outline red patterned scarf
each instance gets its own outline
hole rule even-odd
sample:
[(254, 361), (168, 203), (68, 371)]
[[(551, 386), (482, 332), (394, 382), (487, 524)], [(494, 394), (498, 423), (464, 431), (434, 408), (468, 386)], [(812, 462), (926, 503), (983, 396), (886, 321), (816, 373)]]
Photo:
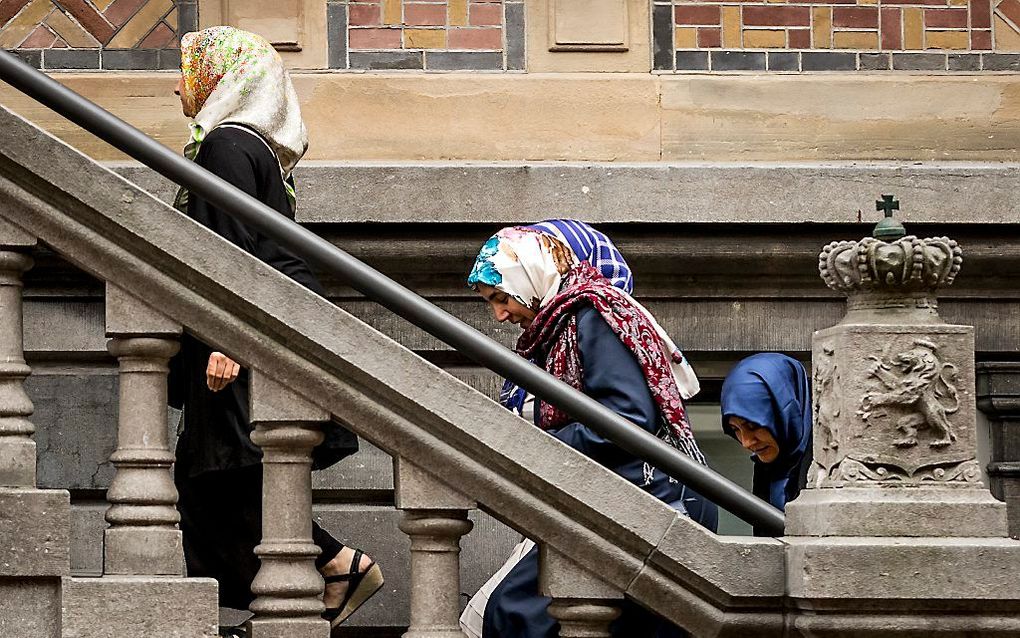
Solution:
[[(705, 460), (695, 441), (684, 405), (670, 366), (670, 357), (648, 316), (632, 302), (628, 296), (612, 286), (598, 271), (586, 263), (581, 263), (566, 274), (559, 294), (541, 308), (531, 325), (520, 337), (516, 349), (519, 354), (532, 361), (545, 361), (545, 371), (578, 390), (582, 390), (583, 371), (578, 344), (576, 314), (585, 304), (594, 307), (627, 348), (635, 355), (664, 422), (664, 438), (675, 447), (705, 465)], [(538, 424), (544, 429), (555, 429), (575, 420), (548, 402), (541, 402)]]

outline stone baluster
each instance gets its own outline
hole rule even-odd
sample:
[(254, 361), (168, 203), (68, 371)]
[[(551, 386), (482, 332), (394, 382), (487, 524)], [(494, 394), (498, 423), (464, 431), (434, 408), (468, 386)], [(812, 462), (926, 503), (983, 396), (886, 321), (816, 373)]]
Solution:
[(261, 561), (261, 567), (252, 585), (252, 591), (257, 596), (250, 608), (255, 615), (250, 622), (250, 638), (324, 638), (330, 634), (329, 623), (321, 618), (324, 607), (322, 598), (324, 582), (314, 563), (321, 550), (312, 540), (312, 504), (311, 477), (312, 449), (323, 440), (322, 426), (331, 419), (328, 413), (257, 371), (251, 371), (251, 419), (256, 427), (251, 439), (263, 450), (263, 517), (262, 542), (255, 550)]
[(560, 638), (610, 638), (609, 626), (621, 613), (620, 606), (623, 596), (621, 592), (606, 584), (592, 574), (547, 545), (541, 545), (540, 550), (540, 591), (553, 599), (548, 609), (550, 615), (560, 623)]
[(70, 499), (67, 490), (36, 489), (36, 446), (31, 437), (35, 430), (29, 418), (33, 412), (33, 406), (23, 386), (31, 370), (24, 359), (23, 327), (22, 275), (33, 265), (29, 253), (36, 244), (36, 239), (11, 225), (0, 216), (0, 636), (56, 636), (61, 634), (62, 584), (70, 574)]
[(31, 370), (24, 360), (23, 343), (22, 276), (34, 263), (28, 253), (36, 243), (35, 239), (0, 221), (0, 487), (36, 487), (36, 448), (32, 436), (34, 428), (29, 418), (33, 412), (33, 405), (24, 388), (24, 382)]
[(395, 458), (394, 467), (397, 507), (405, 512), (399, 527), (411, 540), (410, 626), (403, 638), (464, 638), (459, 626), (460, 602), (460, 538), (472, 529), (473, 524), (468, 518), (468, 510), (476, 508), (476, 503), (404, 459)]
[(180, 576), (184, 574), (182, 536), (178, 526), (180, 518), (175, 506), (179, 497), (170, 472), (175, 457), (168, 446), (167, 407), (167, 379), (169, 359), (178, 351), (181, 326), (148, 305), (109, 283), (106, 292), (106, 333), (109, 338), (108, 349), (119, 362), (119, 415), (117, 448), (110, 458), (117, 471), (108, 490), (109, 507), (105, 518), (110, 525), (104, 535), (104, 575), (155, 575)]
[(1015, 538), (1020, 537), (1020, 362), (990, 362), (977, 365), (977, 405), (989, 419), (990, 439), (990, 461), (987, 469), (992, 495), (1005, 502), (1007, 507), (1007, 522), (1010, 535)]

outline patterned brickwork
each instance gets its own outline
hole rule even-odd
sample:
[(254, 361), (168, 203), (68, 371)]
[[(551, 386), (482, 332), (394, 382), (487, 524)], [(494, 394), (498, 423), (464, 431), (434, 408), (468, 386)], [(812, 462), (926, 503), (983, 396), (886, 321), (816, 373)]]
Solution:
[(0, 0), (0, 47), (18, 52), (23, 58), (39, 67), (50, 69), (173, 69), (179, 66), (179, 34), (197, 28), (197, 3), (168, 0)]
[(522, 70), (524, 66), (524, 0), (329, 0), (328, 11), (331, 67), (357, 69), (411, 69), (435, 71), (464, 70)]
[(1020, 66), (1020, 57), (1003, 52), (1020, 51), (1020, 0), (813, 0), (809, 3), (782, 0), (726, 1), (703, 1), (673, 0), (654, 3), (655, 69), (683, 71), (875, 71), (886, 70), (947, 71), (1012, 70)]

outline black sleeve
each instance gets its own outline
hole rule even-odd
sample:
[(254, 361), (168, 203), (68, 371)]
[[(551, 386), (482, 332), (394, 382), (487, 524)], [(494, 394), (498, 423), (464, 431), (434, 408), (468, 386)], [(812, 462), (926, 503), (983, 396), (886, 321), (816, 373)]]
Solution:
[[(199, 165), (250, 195), (257, 198), (259, 194), (254, 158), (229, 135), (214, 131), (203, 142), (195, 161)], [(257, 243), (256, 233), (230, 215), (194, 194), (189, 194), (187, 215), (193, 219), (209, 228), (219, 235), (250, 253), (255, 254)]]
[[(593, 307), (585, 307), (577, 313), (578, 346), (581, 354), (583, 373), (583, 392), (611, 410), (653, 434), (657, 430), (658, 410), (636, 358)], [(632, 457), (594, 431), (574, 421), (555, 432), (554, 436), (599, 462), (609, 465), (625, 462)]]

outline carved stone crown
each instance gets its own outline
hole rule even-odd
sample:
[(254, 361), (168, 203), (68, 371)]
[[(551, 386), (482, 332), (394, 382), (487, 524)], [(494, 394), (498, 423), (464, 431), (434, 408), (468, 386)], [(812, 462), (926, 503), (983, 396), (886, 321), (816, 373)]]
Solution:
[(830, 288), (847, 294), (851, 299), (858, 296), (879, 297), (889, 300), (921, 297), (934, 299), (935, 289), (951, 284), (960, 270), (963, 259), (961, 250), (956, 241), (945, 237), (919, 239), (915, 236), (905, 236), (891, 243), (870, 237), (857, 241), (840, 241), (829, 243), (819, 255), (819, 268), (821, 276)]

